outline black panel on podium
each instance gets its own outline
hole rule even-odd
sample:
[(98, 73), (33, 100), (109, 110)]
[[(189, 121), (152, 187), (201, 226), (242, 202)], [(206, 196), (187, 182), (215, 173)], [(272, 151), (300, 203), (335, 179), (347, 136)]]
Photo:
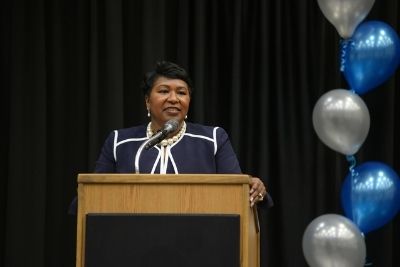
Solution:
[(86, 220), (85, 267), (123, 267), (127, 266), (150, 267), (170, 266), (177, 267), (229, 267), (240, 266), (240, 215), (217, 215), (145, 214), (103, 214), (88, 214)]

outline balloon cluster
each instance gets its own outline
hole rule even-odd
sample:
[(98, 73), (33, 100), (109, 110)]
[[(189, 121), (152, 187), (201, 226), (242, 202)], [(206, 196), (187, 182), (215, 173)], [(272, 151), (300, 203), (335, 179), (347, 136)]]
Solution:
[(370, 118), (368, 108), (360, 96), (374, 89), (386, 81), (396, 70), (400, 62), (400, 40), (395, 30), (382, 21), (363, 21), (373, 6), (375, 0), (317, 0), (320, 8), (325, 16), (335, 27), (342, 39), (340, 45), (340, 70), (351, 89), (336, 89), (329, 91), (321, 96), (314, 107), (312, 120), (315, 131), (322, 142), (333, 150), (345, 155), (350, 165), (349, 172), (345, 178), (341, 191), (341, 200), (345, 216), (334, 214), (323, 215), (313, 220), (308, 226), (303, 235), (303, 251), (307, 262), (311, 267), (326, 266), (364, 266), (366, 253), (364, 234), (381, 227), (390, 221), (396, 215), (400, 208), (400, 179), (394, 170), (382, 162), (366, 162), (358, 166), (354, 156), (363, 144), (368, 134), (370, 126)]

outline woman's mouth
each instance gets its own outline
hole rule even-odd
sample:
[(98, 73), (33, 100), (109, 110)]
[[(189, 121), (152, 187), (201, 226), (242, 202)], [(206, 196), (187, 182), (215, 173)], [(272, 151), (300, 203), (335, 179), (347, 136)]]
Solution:
[(164, 111), (167, 113), (172, 115), (180, 113), (180, 109), (176, 107), (167, 107), (169, 108), (165, 108)]

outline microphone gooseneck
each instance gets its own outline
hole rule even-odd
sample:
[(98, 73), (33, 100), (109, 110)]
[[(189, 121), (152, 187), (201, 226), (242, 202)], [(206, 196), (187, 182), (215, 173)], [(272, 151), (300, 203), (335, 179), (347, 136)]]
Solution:
[(143, 149), (147, 150), (151, 148), (159, 143), (164, 139), (171, 133), (172, 133), (178, 129), (179, 123), (176, 119), (172, 119), (165, 123), (162, 129), (158, 132), (149, 138), (149, 139), (142, 143), (137, 152), (135, 158), (135, 173), (138, 174), (139, 172), (139, 159)]
[(162, 129), (151, 137), (145, 146), (146, 151), (159, 143), (164, 139), (171, 133), (172, 133), (178, 129), (179, 123), (178, 121), (173, 119), (174, 120), (171, 120), (167, 121)]

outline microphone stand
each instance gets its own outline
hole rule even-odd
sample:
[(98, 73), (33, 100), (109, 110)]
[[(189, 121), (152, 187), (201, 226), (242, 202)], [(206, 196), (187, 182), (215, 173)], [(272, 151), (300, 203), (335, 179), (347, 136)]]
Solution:
[(139, 159), (143, 149), (149, 149), (154, 146), (156, 145), (170, 133), (176, 130), (178, 126), (178, 121), (172, 119), (172, 120), (167, 121), (164, 126), (163, 129), (158, 132), (151, 137), (149, 139), (142, 143), (137, 152), (135, 158), (134, 167), (135, 165), (135, 173), (139, 175)]
[(150, 139), (149, 139), (142, 143), (137, 152), (135, 158), (134, 167), (135, 165), (135, 173), (138, 174), (139, 174), (139, 159), (143, 149), (147, 146), (146, 145), (152, 141), (151, 137)]

